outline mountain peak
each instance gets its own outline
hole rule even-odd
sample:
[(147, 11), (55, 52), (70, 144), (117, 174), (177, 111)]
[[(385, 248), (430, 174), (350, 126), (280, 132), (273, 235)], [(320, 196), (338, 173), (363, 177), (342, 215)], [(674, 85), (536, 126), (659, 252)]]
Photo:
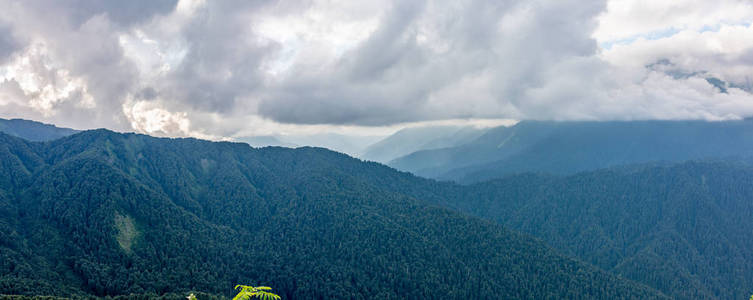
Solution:
[(79, 131), (68, 128), (59, 128), (54, 125), (23, 119), (4, 119), (0, 118), (0, 132), (2, 132), (31, 141), (48, 141), (71, 135), (76, 133)]

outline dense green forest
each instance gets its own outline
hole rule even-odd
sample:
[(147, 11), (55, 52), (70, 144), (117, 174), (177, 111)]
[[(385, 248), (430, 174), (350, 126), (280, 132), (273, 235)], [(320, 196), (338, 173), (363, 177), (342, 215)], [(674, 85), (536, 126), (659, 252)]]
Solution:
[[(375, 163), (367, 163), (322, 148), (252, 148), (245, 144), (184, 139), (164, 139), (95, 129), (50, 142), (30, 142), (0, 133), (0, 290), (0, 294), (76, 296), (154, 295), (199, 291), (215, 295), (231, 295), (235, 283), (272, 286), (284, 299), (350, 298), (355, 299), (460, 298), (481, 299), (532, 298), (663, 298), (662, 293), (560, 254), (531, 237), (505, 229), (500, 225), (439, 206), (455, 202), (463, 187), (421, 179)], [(436, 193), (447, 192), (447, 199)]]
[(748, 160), (707, 160), (678, 163), (665, 162), (628, 165), (564, 176), (527, 173), (469, 186), (416, 178), (406, 173), (389, 172), (375, 164), (373, 168), (364, 168), (343, 164), (364, 180), (369, 180), (384, 188), (501, 223), (512, 229), (531, 234), (559, 250), (621, 276), (643, 283), (678, 299), (727, 299), (748, 298), (753, 292), (753, 240), (753, 228), (753, 164)]
[(427, 177), (464, 183), (475, 183), (525, 172), (544, 172), (558, 174), (569, 174), (627, 164), (643, 163), (659, 161), (676, 162), (698, 159), (736, 157), (745, 157), (753, 155), (753, 119), (714, 122), (704, 121), (637, 121), (587, 122), (523, 121), (511, 127), (499, 127), (490, 130), (480, 137), (469, 143), (454, 147), (416, 152), (390, 162), (390, 166)]
[[(244, 144), (215, 143), (191, 139), (162, 139), (97, 130), (46, 143), (29, 142), (6, 135), (0, 137), (0, 270), (0, 294), (93, 295), (161, 294), (194, 290), (221, 296), (230, 296), (232, 285), (239, 282), (272, 285), (286, 298), (329, 296), (363, 298), (447, 295), (492, 298), (501, 294), (515, 298), (548, 295), (615, 295), (627, 290), (637, 295), (653, 293), (651, 288), (678, 299), (747, 298), (753, 291), (753, 220), (753, 167), (745, 161), (702, 161), (624, 166), (566, 176), (523, 174), (468, 186), (423, 179), (375, 163), (365, 162), (323, 149), (251, 148)], [(522, 231), (524, 235), (451, 211), (458, 210)], [(549, 250), (524, 234), (533, 235), (559, 251)], [(590, 267), (563, 257), (560, 252), (597, 266)], [(635, 281), (621, 280), (611, 274)]]
[(454, 200), (445, 204), (500, 223), (538, 237), (558, 249), (619, 275), (648, 285), (678, 299), (747, 299), (753, 292), (753, 174), (753, 168), (746, 162), (699, 161), (676, 164), (650, 164), (601, 170), (562, 177), (529, 174), (516, 176), (462, 188), (462, 192), (451, 198), (448, 192), (436, 197), (437, 201)]

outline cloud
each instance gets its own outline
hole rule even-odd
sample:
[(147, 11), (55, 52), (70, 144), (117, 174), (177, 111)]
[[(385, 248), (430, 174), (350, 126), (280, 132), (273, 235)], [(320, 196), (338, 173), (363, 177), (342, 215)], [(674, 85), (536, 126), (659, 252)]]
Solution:
[(164, 135), (217, 138), (240, 135), (332, 131), (345, 132), (385, 132), (387, 128), (450, 120), (556, 119), (560, 120), (653, 119), (726, 119), (752, 116), (749, 76), (753, 75), (753, 30), (750, 25), (751, 3), (744, 1), (722, 0), (712, 4), (694, 0), (670, 1), (567, 0), (349, 1), (336, 3), (322, 0), (278, 1), (90, 1), (2, 0), (7, 8), (0, 12), (0, 116), (33, 118), (79, 128), (105, 127)]
[[(560, 61), (596, 54), (597, 45), (589, 36), (596, 24), (594, 18), (604, 7), (598, 2), (537, 1), (459, 1), (452, 5), (441, 2), (401, 2), (393, 6), (382, 15), (378, 28), (358, 45), (325, 66), (315, 66), (316, 72), (310, 72), (311, 66), (293, 64), (291, 74), (296, 74), (275, 83), (271, 94), (263, 98), (259, 110), (261, 114), (282, 122), (359, 124), (364, 125), (380, 125), (406, 121), (477, 117), (524, 117), (516, 112), (516, 102), (524, 101), (517, 96), (525, 87), (542, 84), (543, 78), (539, 78), (540, 71)], [(562, 14), (563, 8), (568, 8), (569, 14)]]
[(753, 18), (753, 3), (745, 0), (720, 0), (716, 1), (696, 0), (685, 0), (663, 1), (639, 0), (623, 1), (613, 0), (608, 2), (608, 8), (599, 17), (599, 26), (592, 36), (601, 42), (628, 42), (640, 37), (653, 39), (665, 37), (685, 30), (702, 31), (717, 28), (722, 25), (734, 25), (749, 24)]
[(17, 51), (15, 59), (0, 68), (0, 72), (8, 80), (18, 81), (23, 89), (29, 108), (45, 120), (68, 126), (83, 128), (106, 127), (122, 130), (130, 129), (120, 108), (121, 104), (138, 79), (134, 77), (133, 63), (125, 58), (116, 36), (122, 25), (112, 22), (110, 17), (124, 12), (117, 9), (110, 11), (94, 11), (90, 14), (82, 14), (89, 8), (79, 8), (74, 2), (58, 1), (8, 1), (7, 10), (0, 12), (0, 20), (10, 25), (14, 34), (21, 37), (28, 42), (23, 50)]
[(7, 62), (11, 55), (22, 47), (21, 43), (14, 37), (9, 25), (4, 23), (0, 22), (0, 64)]

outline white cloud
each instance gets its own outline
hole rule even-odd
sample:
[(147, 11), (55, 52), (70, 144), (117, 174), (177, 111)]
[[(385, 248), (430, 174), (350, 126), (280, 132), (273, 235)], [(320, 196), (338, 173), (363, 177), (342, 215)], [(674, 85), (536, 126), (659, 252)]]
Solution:
[[(82, 78), (72, 76), (69, 70), (55, 66), (54, 62), (49, 58), (46, 45), (40, 42), (30, 45), (26, 52), (16, 55), (13, 60), (4, 66), (0, 67), (0, 81), (7, 82), (14, 82), (22, 93), (24, 98), (28, 99), (28, 105), (44, 116), (51, 116), (57, 112), (55, 108), (65, 102), (72, 102), (74, 106), (83, 109), (92, 109), (96, 107), (94, 100), (88, 92), (86, 83)], [(18, 99), (9, 99), (5, 102), (18, 101)], [(18, 92), (15, 97), (21, 96)]]
[(753, 20), (753, 2), (742, 0), (719, 0), (715, 1), (701, 0), (683, 0), (663, 1), (641, 0), (609, 0), (606, 11), (599, 16), (599, 26), (592, 35), (601, 43), (625, 40), (629, 41), (637, 38), (661, 38), (683, 30), (698, 31), (714, 28), (723, 25), (748, 24)]
[(129, 97), (127, 101), (122, 105), (122, 110), (134, 131), (152, 135), (161, 136), (184, 137), (194, 137), (211, 140), (222, 140), (227, 138), (220, 137), (205, 133), (201, 130), (196, 130), (192, 127), (192, 123), (187, 112), (172, 112), (164, 108), (161, 104), (159, 99), (154, 99), (149, 101), (139, 100)]
[(705, 71), (728, 80), (739, 82), (744, 81), (747, 76), (753, 76), (753, 25), (723, 25), (716, 31), (697, 32), (693, 31), (683, 31), (670, 37), (654, 40), (639, 39), (630, 44), (616, 46), (603, 52), (601, 57), (609, 63), (622, 67), (642, 68), (661, 59), (666, 59), (685, 71), (692, 72)]

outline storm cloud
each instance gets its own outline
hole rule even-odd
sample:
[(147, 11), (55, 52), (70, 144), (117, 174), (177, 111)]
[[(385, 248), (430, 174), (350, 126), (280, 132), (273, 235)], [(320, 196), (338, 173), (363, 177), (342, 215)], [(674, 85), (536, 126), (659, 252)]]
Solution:
[[(732, 119), (753, 116), (750, 82), (753, 71), (753, 29), (748, 22), (753, 5), (742, 1), (719, 1), (711, 8), (702, 1), (684, 0), (673, 6), (653, 1), (560, 0), (356, 1), (113, 1), (28, 1), (0, 0), (6, 9), (0, 12), (0, 117), (25, 117), (78, 128), (104, 127), (162, 135), (216, 138), (253, 134), (264, 135), (345, 126), (354, 130), (447, 120), (498, 119), (608, 120), (619, 119)], [(724, 84), (724, 94), (717, 85)]]

